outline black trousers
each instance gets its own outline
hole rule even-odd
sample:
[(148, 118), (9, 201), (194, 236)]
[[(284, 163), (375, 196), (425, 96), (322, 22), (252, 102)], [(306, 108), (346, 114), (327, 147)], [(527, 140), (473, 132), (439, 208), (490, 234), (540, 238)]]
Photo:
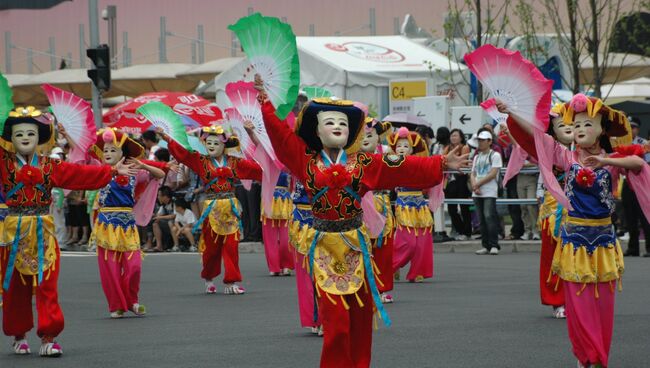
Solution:
[[(448, 207), (448, 212), (450, 216), (453, 228), (460, 235), (471, 236), (472, 232), (472, 227), (470, 211), (470, 205), (454, 205), (450, 204)], [(449, 181), (444, 191), (446, 198), (470, 198), (471, 194), (468, 187), (468, 175), (459, 175), (455, 174), (455, 180)], [(460, 208), (460, 215), (459, 212), (459, 206)]]
[(261, 241), (262, 237), (261, 212), (261, 185), (253, 181), (250, 191), (246, 191), (242, 186), (236, 186), (236, 195), (242, 206), (242, 223), (244, 230), (243, 239), (250, 241)]
[[(523, 237), (525, 230), (520, 205), (508, 205), (508, 211), (512, 221), (511, 235), (516, 238)], [(518, 199), (517, 188), (517, 175), (516, 175), (510, 179), (506, 185), (507, 198), (514, 199)]]
[(627, 252), (638, 255), (639, 253), (639, 242), (640, 228), (644, 230), (646, 252), (650, 253), (650, 225), (644, 215), (636, 197), (636, 196), (625, 180), (622, 189), (622, 199), (625, 221), (629, 234), (629, 238)]

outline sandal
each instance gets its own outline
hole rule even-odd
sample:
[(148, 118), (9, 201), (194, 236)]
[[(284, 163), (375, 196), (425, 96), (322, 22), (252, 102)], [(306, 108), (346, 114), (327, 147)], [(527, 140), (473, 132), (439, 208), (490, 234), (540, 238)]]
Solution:
[(224, 290), (224, 294), (229, 295), (240, 295), (245, 293), (245, 289), (241, 287), (236, 284), (227, 284)]
[(56, 342), (52, 342), (42, 343), (42, 344), (39, 351), (39, 355), (42, 357), (60, 357), (62, 354), (62, 349), (60, 345)]

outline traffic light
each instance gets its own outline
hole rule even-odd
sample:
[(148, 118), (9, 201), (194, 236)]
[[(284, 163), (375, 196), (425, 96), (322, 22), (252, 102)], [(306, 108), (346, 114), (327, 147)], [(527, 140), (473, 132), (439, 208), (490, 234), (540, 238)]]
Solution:
[(92, 80), (93, 84), (101, 91), (109, 91), (111, 84), (111, 71), (110, 54), (108, 45), (102, 44), (95, 48), (87, 49), (86, 55), (93, 61), (94, 68), (88, 70), (87, 73), (88, 77)]

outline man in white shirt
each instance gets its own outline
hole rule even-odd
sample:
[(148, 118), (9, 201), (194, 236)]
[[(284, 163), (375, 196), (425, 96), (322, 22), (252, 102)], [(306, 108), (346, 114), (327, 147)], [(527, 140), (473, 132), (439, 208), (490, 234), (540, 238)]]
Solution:
[(171, 232), (174, 244), (172, 251), (179, 251), (179, 239), (181, 235), (184, 235), (186, 239), (190, 242), (190, 251), (196, 251), (195, 242), (192, 230), (197, 220), (190, 208), (190, 206), (184, 198), (179, 198), (175, 200), (174, 204), (176, 215), (174, 222), (171, 226)]
[(497, 255), (499, 251), (498, 237), (500, 228), (498, 215), (496, 209), (496, 200), (498, 196), (498, 179), (502, 165), (502, 159), (500, 154), (490, 148), (492, 143), (492, 135), (486, 128), (481, 128), (476, 137), (478, 149), (473, 161), (473, 165), (470, 177), (470, 181), (472, 188), (472, 194), (475, 205), (480, 217), (480, 221), (481, 239), (483, 248), (477, 251), (476, 254), (488, 254)]

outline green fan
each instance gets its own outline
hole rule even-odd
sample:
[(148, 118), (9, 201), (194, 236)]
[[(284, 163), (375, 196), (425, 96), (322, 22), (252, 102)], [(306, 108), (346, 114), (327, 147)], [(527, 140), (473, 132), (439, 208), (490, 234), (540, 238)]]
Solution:
[(4, 124), (9, 115), (10, 112), (14, 109), (14, 105), (12, 100), (13, 94), (7, 80), (4, 75), (0, 74), (0, 133), (4, 131)]
[(307, 96), (309, 100), (313, 100), (314, 98), (331, 97), (332, 93), (328, 90), (323, 88), (314, 86), (309, 86), (311, 87), (305, 87), (302, 89), (305, 93)]
[(260, 75), (264, 83), (264, 87), (270, 100), (276, 109), (276, 115), (283, 120), (293, 108), (298, 95), (299, 89), (300, 72), (296, 39), (290, 25), (283, 23), (277, 18), (261, 16), (258, 12), (247, 17), (239, 19), (237, 23), (228, 27), (236, 34), (251, 64), (246, 73), (252, 77), (255, 73)]
[(193, 151), (190, 145), (185, 128), (181, 118), (172, 110), (172, 108), (158, 101), (153, 101), (145, 104), (138, 108), (136, 112), (144, 116), (155, 127), (160, 128), (173, 139), (189, 151)]

